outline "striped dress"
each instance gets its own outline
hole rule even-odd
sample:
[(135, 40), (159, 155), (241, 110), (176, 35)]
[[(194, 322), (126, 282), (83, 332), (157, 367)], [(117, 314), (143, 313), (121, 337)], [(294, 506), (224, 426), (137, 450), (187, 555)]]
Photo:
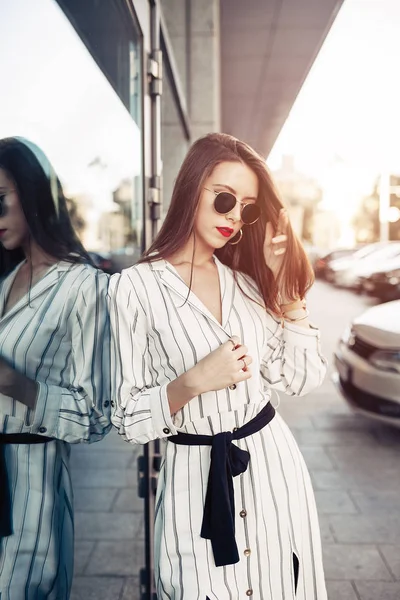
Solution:
[(73, 498), (69, 469), (70, 443), (99, 441), (110, 428), (109, 329), (106, 299), (108, 277), (90, 266), (58, 262), (17, 304), (4, 314), (4, 309), (10, 288), (19, 266), (0, 283), (0, 355), (18, 371), (40, 383), (35, 411), (28, 408), (23, 404), (0, 393), (0, 433), (30, 433), (51, 437), (55, 440), (42, 444), (6, 444), (5, 453), (12, 503), (13, 534), (0, 540), (0, 600), (65, 600), (69, 599), (73, 570)]
[[(158, 600), (238, 600), (245, 597), (264, 600), (326, 600), (319, 528), (315, 502), (308, 472), (295, 440), (279, 414), (263, 430), (235, 443), (250, 453), (249, 466), (244, 473), (234, 478), (236, 540), (241, 560), (233, 565), (216, 567), (210, 542), (200, 536), (210, 459), (210, 447), (177, 445), (167, 439), (178, 432), (212, 435), (239, 427), (251, 420), (271, 399), (274, 389), (296, 396), (303, 395), (320, 386), (326, 370), (326, 362), (320, 353), (319, 332), (314, 328), (306, 329), (286, 323), (284, 329), (261, 307), (247, 298), (233, 279), (232, 271), (215, 258), (218, 269), (222, 302), (222, 326), (213, 316), (188, 288), (172, 265), (163, 260), (133, 266), (110, 279), (110, 311), (112, 339), (112, 396), (117, 402), (111, 418), (122, 437), (132, 443), (145, 443), (156, 438), (167, 440), (157, 489), (155, 527), (155, 572)], [(252, 358), (252, 378), (238, 384), (236, 388), (208, 392), (193, 399), (171, 418), (165, 389), (169, 383), (233, 335), (238, 336)], [(256, 293), (244, 278), (240, 278), (241, 287), (252, 298)]]

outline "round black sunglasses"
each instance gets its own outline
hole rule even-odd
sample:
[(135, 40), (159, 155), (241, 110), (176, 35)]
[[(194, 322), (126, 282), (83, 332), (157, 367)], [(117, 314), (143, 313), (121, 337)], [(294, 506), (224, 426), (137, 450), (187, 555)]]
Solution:
[(214, 208), (218, 214), (226, 214), (232, 211), (237, 202), (241, 205), (241, 219), (243, 223), (248, 225), (253, 224), (259, 219), (261, 213), (260, 208), (257, 204), (251, 203), (246, 204), (238, 201), (237, 199), (231, 192), (217, 192), (206, 187), (205, 189), (215, 194)]

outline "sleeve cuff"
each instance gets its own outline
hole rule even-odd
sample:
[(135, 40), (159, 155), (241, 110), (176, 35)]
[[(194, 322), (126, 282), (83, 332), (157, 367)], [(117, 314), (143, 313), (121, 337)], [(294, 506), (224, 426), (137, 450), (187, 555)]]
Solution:
[(308, 329), (285, 321), (283, 332), (283, 340), (292, 345), (306, 349), (317, 349), (320, 337), (320, 332), (318, 328), (312, 325)]
[(56, 386), (50, 386), (42, 382), (38, 382), (38, 390), (33, 419), (30, 426), (30, 432), (34, 434), (41, 434), (50, 437), (57, 437), (57, 429), (62, 399), (62, 391), (60, 387)]
[(178, 432), (174, 425), (170, 410), (167, 393), (167, 388), (168, 382), (158, 388), (156, 392), (158, 397), (153, 400), (150, 405), (151, 409), (154, 429), (158, 438), (166, 438), (177, 434)]

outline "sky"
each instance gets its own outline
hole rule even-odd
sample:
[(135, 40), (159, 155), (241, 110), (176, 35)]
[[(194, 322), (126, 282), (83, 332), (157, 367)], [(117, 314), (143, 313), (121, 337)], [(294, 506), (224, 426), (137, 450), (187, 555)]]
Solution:
[[(278, 168), (283, 154), (294, 155), (297, 169), (319, 180), (325, 189), (325, 202), (327, 207), (337, 207), (349, 213), (354, 210), (357, 198), (371, 190), (372, 183), (381, 171), (400, 172), (400, 80), (399, 73), (400, 45), (399, 41), (400, 21), (400, 0), (345, 0), (297, 99), (268, 159), (268, 165), (273, 169)], [(338, 194), (345, 187), (346, 193)]]

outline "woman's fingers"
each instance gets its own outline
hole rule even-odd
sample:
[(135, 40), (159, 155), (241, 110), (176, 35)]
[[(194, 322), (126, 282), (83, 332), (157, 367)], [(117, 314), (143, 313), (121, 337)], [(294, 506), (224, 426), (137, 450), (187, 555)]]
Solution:
[(247, 347), (243, 345), (239, 345), (234, 351), (233, 358), (237, 360), (239, 360), (244, 357), (247, 353), (248, 352), (248, 348)]
[(231, 349), (234, 350), (240, 346), (240, 340), (238, 336), (233, 335), (233, 336), (230, 337), (226, 344), (231, 344)]

